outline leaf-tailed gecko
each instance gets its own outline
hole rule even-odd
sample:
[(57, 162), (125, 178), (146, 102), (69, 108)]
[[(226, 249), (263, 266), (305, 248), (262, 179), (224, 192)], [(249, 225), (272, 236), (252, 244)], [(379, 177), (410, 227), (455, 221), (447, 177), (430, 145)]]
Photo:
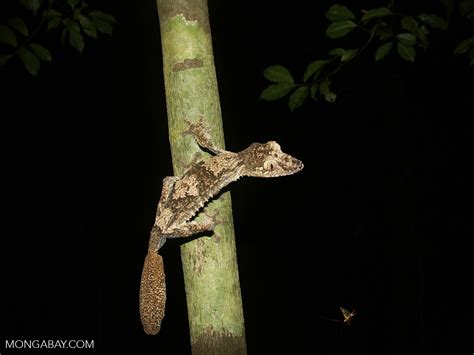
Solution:
[(279, 144), (273, 141), (264, 144), (254, 143), (241, 152), (235, 153), (218, 148), (212, 144), (201, 120), (197, 123), (189, 123), (189, 128), (185, 133), (193, 135), (198, 144), (203, 148), (215, 154), (211, 158), (193, 163), (188, 168), (181, 176), (172, 176), (164, 178), (161, 195), (158, 205), (155, 222), (151, 232), (147, 255), (146, 255), (141, 279), (139, 304), (141, 320), (145, 333), (153, 335), (159, 332), (164, 314), (166, 298), (165, 276), (162, 257), (157, 253), (168, 238), (187, 237), (201, 232), (213, 230), (216, 224), (209, 216), (203, 214), (203, 218), (199, 222), (193, 219), (204, 205), (221, 191), (227, 185), (243, 176), (266, 177), (276, 177), (294, 174), (303, 168), (302, 161), (282, 152)]

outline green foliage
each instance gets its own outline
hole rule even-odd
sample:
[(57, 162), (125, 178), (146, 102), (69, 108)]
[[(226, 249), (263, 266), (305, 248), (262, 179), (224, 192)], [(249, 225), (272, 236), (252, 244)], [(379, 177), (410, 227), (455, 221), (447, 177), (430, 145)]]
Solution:
[(75, 21), (70, 18), (67, 18), (62, 21), (65, 27), (65, 31), (63, 31), (63, 41), (65, 41), (65, 36), (68, 35), (70, 46), (76, 50), (81, 53), (84, 47), (84, 40), (81, 34), (81, 27), (79, 23)]
[(458, 55), (466, 53), (469, 51), (470, 65), (472, 66), (474, 63), (474, 37), (470, 37), (470, 38), (464, 40), (456, 46), (455, 50), (454, 51), (454, 55)]
[(97, 10), (88, 11), (88, 4), (83, 0), (50, 0), (46, 1), (40, 0), (19, 0), (20, 6), (33, 13), (33, 23), (28, 26), (22, 18), (16, 17), (8, 19), (6, 24), (0, 24), (0, 42), (14, 48), (11, 53), (0, 53), (0, 66), (6, 64), (13, 58), (17, 57), (23, 64), (28, 73), (36, 76), (40, 70), (41, 62), (52, 62), (52, 54), (45, 46), (39, 43), (31, 43), (35, 36), (43, 30), (48, 31), (60, 30), (60, 40), (63, 45), (67, 43), (75, 50), (80, 53), (84, 50), (86, 43), (83, 35), (96, 39), (99, 33), (112, 35), (116, 19), (110, 14)]
[(420, 24), (414, 17), (410, 16), (403, 16), (401, 19), (401, 28), (407, 31), (416, 37), (420, 44), (420, 46), (425, 50), (428, 46), (427, 34), (429, 33), (427, 29), (424, 25), (420, 26)]
[(455, 0), (441, 0), (442, 3), (446, 9), (446, 16), (448, 20), (454, 12), (454, 5)]
[(378, 61), (382, 59), (388, 55), (391, 50), (393, 46), (393, 42), (388, 42), (384, 44), (383, 44), (376, 50), (375, 55), (375, 61)]
[(20, 0), (20, 4), (26, 9), (32, 11), (35, 15), (42, 4), (42, 0)]
[(324, 97), (327, 102), (335, 102), (336, 98), (337, 97), (335, 93), (331, 91), (330, 86), (331, 84), (331, 80), (327, 77), (325, 77), (321, 82), (319, 88), (320, 86), (320, 91), (321, 93)]
[(2, 25), (0, 25), (0, 43), (3, 43), (16, 48), (18, 45), (16, 36), (14, 32), (9, 27)]
[(5, 65), (13, 56), (14, 55), (0, 55), (0, 66)]
[(28, 29), (24, 21), (21, 19), (17, 17), (13, 17), (15, 18), (12, 18), (7, 21), (8, 25), (19, 33), (24, 36), (28, 36)]
[(413, 46), (408, 46), (401, 42), (397, 42), (397, 49), (399, 56), (403, 59), (407, 61), (414, 62), (415, 56), (416, 56), (416, 52)]
[(77, 5), (78, 5), (80, 0), (67, 0), (67, 2), (73, 10), (74, 9), (75, 9)]
[(399, 42), (407, 46), (413, 46), (416, 44), (417, 40), (415, 36), (409, 33), (401, 33), (397, 35), (397, 38)]
[(321, 84), (317, 81), (315, 81), (311, 84), (310, 91), (310, 96), (313, 100), (317, 101), (317, 99), (316, 95), (319, 89), (319, 84)]
[(330, 7), (326, 14), (327, 19), (332, 22), (348, 20), (355, 20), (356, 18), (354, 14), (345, 6), (336, 4)]
[(62, 18), (63, 14), (60, 12), (56, 10), (52, 9), (48, 9), (43, 12), (43, 17), (46, 18), (47, 22), (47, 30), (49, 31), (58, 28), (62, 23)]
[(309, 95), (309, 87), (305, 85), (300, 87), (293, 92), (289, 99), (289, 103), (288, 104), (291, 111), (294, 111), (294, 109), (301, 106), (308, 97)]
[(351, 49), (349, 50), (345, 50), (341, 57), (341, 62), (347, 62), (351, 60), (356, 57), (358, 50), (359, 49)]
[[(330, 23), (326, 30), (326, 36), (331, 39), (342, 38), (356, 30), (360, 30), (368, 35), (368, 40), (357, 48), (349, 49), (338, 47), (330, 50), (327, 59), (321, 59), (313, 61), (307, 66), (301, 83), (295, 82), (291, 73), (287, 68), (280, 66), (269, 67), (264, 71), (264, 75), (268, 80), (278, 83), (269, 86), (262, 92), (261, 99), (268, 100), (275, 100), (289, 95), (288, 105), (291, 111), (302, 105), (309, 97), (316, 101), (321, 98), (328, 102), (335, 102), (337, 95), (331, 89), (332, 77), (346, 65), (369, 50), (373, 50), (375, 62), (379, 62), (392, 53), (396, 53), (403, 61), (414, 62), (418, 52), (428, 49), (430, 29), (441, 30), (448, 30), (448, 21), (454, 10), (455, 0), (441, 0), (446, 10), (446, 20), (436, 14), (426, 14), (410, 15), (392, 11), (389, 7), (385, 7), (363, 10), (359, 18), (346, 6), (338, 4), (332, 5), (325, 14)], [(470, 65), (474, 65), (474, 36), (458, 44), (454, 51), (455, 56), (468, 53)], [(474, 0), (463, 0), (459, 5), (462, 15), (474, 19), (474, 5), (470, 11), (466, 10), (466, 3), (470, 1), (474, 4)], [(396, 44), (396, 51), (391, 50)]]
[(77, 18), (85, 34), (93, 38), (97, 38), (97, 29), (95, 25), (91, 20), (91, 19), (86, 16), (79, 14)]
[(357, 27), (357, 24), (350, 20), (344, 20), (346, 21), (340, 21), (334, 22), (327, 28), (326, 33), (326, 34), (329, 38), (334, 39), (339, 38), (344, 36), (350, 32), (355, 28)]
[(279, 65), (274, 65), (276, 66), (271, 66), (265, 69), (264, 72), (264, 77), (273, 82), (279, 83), (283, 82), (292, 83), (294, 82), (293, 78), (290, 73), (288, 69), (283, 66)]
[(341, 58), (341, 62), (346, 62), (354, 58), (357, 54), (357, 49), (346, 50), (342, 48), (336, 48), (332, 50), (329, 53), (330, 56), (340, 57)]
[(422, 14), (418, 16), (418, 17), (422, 23), (426, 24), (434, 28), (442, 30), (447, 30), (447, 23), (445, 20), (438, 16), (434, 14)]
[(113, 26), (116, 22), (115, 18), (111, 15), (103, 12), (101, 11), (93, 11), (89, 13), (89, 15), (92, 20), (93, 25), (95, 25), (96, 29), (101, 33), (105, 34), (112, 35), (113, 30)]
[(261, 94), (260, 100), (261, 99), (271, 101), (278, 99), (285, 96), (298, 86), (298, 85), (291, 83), (286, 82), (282, 82), (280, 83), (274, 84), (267, 87)]
[(41, 45), (36, 43), (31, 43), (29, 46), (37, 57), (42, 61), (50, 62), (52, 61), (52, 57), (50, 52), (48, 49)]
[(373, 9), (365, 11), (364, 12), (363, 10), (364, 14), (361, 19), (361, 22), (365, 22), (374, 19), (392, 16), (392, 13), (390, 9), (386, 7), (382, 7), (382, 8)]
[(317, 61), (310, 63), (306, 69), (306, 70), (304, 74), (303, 81), (306, 83), (314, 74), (314, 79), (316, 79), (320, 72), (323, 68), (325, 65), (329, 63), (329, 61), (323, 60), (317, 60)]
[(22, 62), (26, 70), (31, 74), (35, 76), (38, 74), (40, 67), (40, 62), (37, 56), (32, 52), (24, 47), (20, 47), (17, 52), (19, 58)]
[(454, 51), (454, 55), (457, 55), (465, 53), (471, 48), (474, 46), (474, 37), (471, 37), (463, 41), (459, 44), (456, 47)]

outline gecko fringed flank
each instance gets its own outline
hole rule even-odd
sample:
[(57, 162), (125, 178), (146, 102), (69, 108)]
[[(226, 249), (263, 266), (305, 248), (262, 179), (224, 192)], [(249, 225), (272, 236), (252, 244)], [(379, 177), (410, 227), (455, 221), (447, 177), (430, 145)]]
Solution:
[(155, 222), (151, 234), (147, 253), (142, 273), (140, 289), (140, 316), (145, 333), (153, 335), (159, 332), (164, 315), (166, 296), (165, 276), (162, 257), (157, 253), (168, 238), (188, 237), (201, 232), (212, 231), (216, 224), (213, 219), (204, 214), (202, 219), (198, 222), (193, 219), (201, 208), (227, 185), (243, 176), (264, 177), (276, 177), (294, 174), (302, 169), (303, 165), (301, 161), (281, 151), (279, 144), (274, 141), (263, 143), (253, 143), (243, 151), (235, 153), (216, 147), (212, 144), (201, 119), (198, 123), (189, 123), (189, 127), (185, 133), (193, 135), (198, 145), (216, 155), (207, 159), (192, 163), (181, 176), (166, 177), (163, 181), (162, 193), (158, 205)]

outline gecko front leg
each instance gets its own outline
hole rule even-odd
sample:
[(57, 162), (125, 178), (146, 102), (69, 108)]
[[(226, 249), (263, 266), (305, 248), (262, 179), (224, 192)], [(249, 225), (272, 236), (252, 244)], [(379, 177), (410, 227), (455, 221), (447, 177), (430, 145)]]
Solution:
[(208, 150), (216, 154), (220, 154), (228, 152), (223, 149), (217, 147), (212, 143), (207, 130), (204, 125), (202, 117), (197, 123), (193, 123), (187, 120), (185, 120), (189, 125), (186, 131), (183, 132), (183, 134), (189, 134), (193, 136), (199, 146)]

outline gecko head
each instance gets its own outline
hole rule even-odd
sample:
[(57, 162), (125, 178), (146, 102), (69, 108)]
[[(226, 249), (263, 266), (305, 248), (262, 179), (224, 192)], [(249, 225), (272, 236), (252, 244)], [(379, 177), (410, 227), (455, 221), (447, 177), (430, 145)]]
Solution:
[(303, 168), (303, 163), (299, 160), (281, 151), (280, 145), (276, 141), (271, 141), (267, 143), (254, 143), (242, 152), (245, 169), (244, 170), (244, 175), (256, 177), (275, 177), (289, 175), (293, 174), (299, 171)]

